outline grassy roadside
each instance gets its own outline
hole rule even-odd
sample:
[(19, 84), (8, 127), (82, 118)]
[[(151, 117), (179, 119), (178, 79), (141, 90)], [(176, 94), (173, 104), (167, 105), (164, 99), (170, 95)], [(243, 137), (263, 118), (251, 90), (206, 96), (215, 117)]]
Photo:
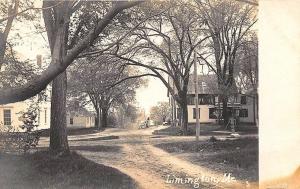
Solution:
[(0, 184), (1, 188), (6, 189), (16, 188), (31, 189), (39, 188), (74, 189), (78, 188), (95, 189), (133, 189), (138, 187), (135, 181), (130, 177), (116, 169), (95, 163), (86, 159), (74, 152), (67, 156), (59, 157), (54, 157), (45, 151), (20, 156), (4, 154), (0, 154)]
[(258, 138), (240, 138), (242, 139), (230, 140), (219, 141), (213, 142), (206, 141), (198, 142), (184, 142), (164, 143), (156, 145), (158, 147), (181, 158), (183, 158), (195, 164), (206, 167), (212, 170), (222, 173), (232, 173), (233, 176), (240, 180), (252, 182), (258, 182)]
[[(68, 136), (75, 135), (83, 135), (97, 133), (102, 131), (105, 129), (99, 130), (98, 129), (94, 127), (89, 127), (91, 128), (67, 128)], [(45, 137), (49, 137), (50, 135), (50, 129), (43, 129), (39, 131), (41, 132), (40, 136)]]
[[(224, 135), (228, 134), (229, 130), (225, 130), (223, 126), (215, 124), (203, 123), (201, 123), (200, 130), (201, 135), (205, 135), (209, 136), (214, 135)], [(181, 128), (179, 127), (166, 126), (166, 128), (159, 130), (154, 131), (153, 134), (156, 135), (161, 135), (178, 136), (182, 135), (181, 130)], [(241, 124), (236, 130), (238, 133), (242, 135), (247, 134), (258, 134), (258, 129), (256, 126), (247, 124)], [(196, 129), (195, 124), (189, 124), (188, 127), (188, 136), (194, 136), (196, 133)]]

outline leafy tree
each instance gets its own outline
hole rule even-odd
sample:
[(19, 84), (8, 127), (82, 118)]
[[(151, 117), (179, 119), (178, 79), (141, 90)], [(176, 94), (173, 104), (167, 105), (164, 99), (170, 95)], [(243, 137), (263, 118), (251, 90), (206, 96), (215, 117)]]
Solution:
[(159, 78), (177, 102), (181, 112), (181, 123), (183, 134), (187, 134), (188, 113), (187, 108), (187, 91), (191, 68), (195, 60), (194, 52), (196, 48), (201, 48), (202, 43), (210, 37), (204, 37), (200, 34), (205, 21), (201, 18), (196, 16), (195, 10), (190, 2), (181, 1), (177, 2), (151, 2), (144, 4), (140, 8), (148, 21), (141, 23), (137, 19), (133, 30), (131, 26), (129, 29), (131, 36), (126, 40), (122, 40), (122, 44), (117, 45), (113, 52), (110, 53), (121, 59), (127, 61), (127, 65), (130, 65), (142, 67), (148, 70), (148, 75)]
[[(69, 151), (66, 129), (66, 85), (67, 83), (65, 70), (78, 56), (82, 52), (90, 46), (97, 40), (99, 36), (114, 18), (119, 13), (125, 9), (129, 8), (138, 4), (140, 2), (112, 2), (108, 3), (102, 2), (67, 1), (51, 1), (45, 0), (43, 3), (42, 11), (50, 49), (51, 53), (51, 62), (48, 68), (39, 75), (23, 85), (16, 87), (2, 87), (0, 91), (0, 104), (10, 103), (25, 100), (35, 95), (44, 89), (53, 79), (52, 88), (51, 115), (50, 140), (50, 149), (54, 152), (68, 153)], [(72, 43), (72, 39), (69, 39), (69, 34), (72, 34), (72, 27), (70, 28), (72, 21), (75, 20), (74, 13), (80, 11), (82, 6), (88, 6), (92, 3), (93, 4), (108, 5), (108, 8), (103, 7), (97, 11), (102, 13), (99, 17), (93, 18), (89, 22), (93, 21), (92, 27), (82, 35), (79, 39)], [(10, 14), (6, 20), (9, 21), (11, 17), (15, 17), (17, 14)], [(81, 19), (84, 23), (86, 20)], [(76, 27), (80, 28), (80, 24)], [(14, 13), (17, 13), (16, 8)]]
[[(80, 8), (83, 6), (88, 6), (93, 3), (103, 5), (103, 10), (105, 10), (106, 2), (89, 2), (83, 5), (81, 1), (77, 2), (67, 1), (60, 2), (54, 1), (43, 1), (43, 15), (47, 33), (51, 55), (51, 62), (49, 68), (60, 69), (56, 71), (50, 70), (48, 81), (41, 83), (35, 83), (34, 87), (42, 87), (53, 79), (52, 88), (51, 113), (50, 142), (50, 149), (55, 152), (69, 153), (69, 150), (66, 129), (66, 104), (67, 82), (67, 78), (65, 70), (77, 57), (80, 53), (93, 44), (98, 39), (99, 35), (116, 15), (124, 9), (136, 5), (136, 3), (129, 3), (123, 2), (113, 3), (109, 3), (109, 7), (105, 14), (98, 14), (95, 11), (96, 18), (93, 17), (88, 21), (93, 23), (91, 29), (85, 32), (80, 40), (71, 40), (80, 35), (76, 31), (80, 31), (82, 27), (80, 23), (87, 21), (82, 18), (77, 26), (77, 30), (73, 28), (75, 32), (72, 39), (69, 38), (70, 30), (70, 24), (74, 18), (76, 21), (76, 17), (71, 17), (75, 11), (83, 12)], [(50, 9), (45, 7), (50, 7), (54, 7)]]
[(0, 17), (1, 15), (0, 22), (0, 71), (4, 62), (5, 55), (7, 52), (7, 46), (11, 45), (9, 41), (9, 35), (11, 32), (13, 28), (13, 23), (16, 21), (31, 21), (35, 18), (36, 18), (38, 14), (31, 8), (33, 8), (33, 4), (34, 2), (30, 0), (26, 1), (18, 0), (5, 0), (0, 2)]
[[(103, 17), (99, 17), (95, 22), (95, 26), (79, 39), (68, 52), (63, 52), (67, 44), (65, 39), (63, 38), (67, 36), (68, 27), (72, 14), (78, 10), (82, 6), (87, 2), (81, 1), (48, 1), (44, 1), (42, 10), (43, 12), (44, 22), (46, 27), (49, 44), (51, 51), (51, 62), (49, 67), (31, 81), (21, 86), (12, 88), (0, 88), (0, 104), (10, 103), (25, 100), (37, 94), (45, 88), (55, 77), (64, 72), (69, 65), (88, 47), (92, 45), (99, 36), (114, 18), (114, 17), (125, 9), (135, 6), (141, 2), (137, 1), (123, 2), (112, 2), (108, 9), (102, 9), (105, 13)], [(102, 3), (97, 1), (96, 3)]]
[(155, 106), (151, 107), (150, 112), (150, 118), (156, 122), (157, 124), (161, 124), (167, 120), (167, 118), (170, 118), (171, 112), (171, 108), (168, 102), (160, 102)]
[(241, 50), (238, 57), (237, 58), (238, 62), (236, 66), (237, 73), (236, 76), (236, 82), (239, 89), (242, 93), (253, 99), (254, 124), (258, 118), (258, 117), (255, 116), (258, 115), (256, 111), (258, 110), (258, 43), (257, 36), (253, 35), (245, 41), (243, 43), (241, 46)]
[(82, 60), (72, 68), (72, 71), (70, 71), (70, 81), (69, 91), (71, 98), (79, 100), (81, 106), (87, 106), (90, 102), (93, 106), (96, 113), (96, 125), (99, 129), (107, 126), (107, 119), (109, 110), (114, 107), (120, 107), (120, 105), (134, 101), (135, 93), (135, 89), (139, 87), (144, 81), (138, 78), (129, 79), (131, 74), (134, 74), (132, 69), (128, 69), (121, 61), (111, 56), (106, 56), (104, 55), (99, 57)]
[(257, 93), (258, 83), (258, 41), (256, 35), (253, 35), (242, 43), (240, 52), (237, 58), (237, 63), (236, 67), (237, 73), (237, 79), (239, 83), (239, 87), (241, 92), (245, 93), (250, 92)]
[(225, 125), (228, 121), (228, 116), (229, 116), (227, 108), (228, 97), (232, 94), (232, 90), (235, 85), (235, 66), (237, 61), (237, 57), (241, 50), (243, 41), (248, 38), (252, 32), (251, 29), (257, 20), (256, 15), (256, 7), (251, 5), (231, 0), (218, 1), (216, 0), (200, 1), (196, 1), (199, 11), (200, 9), (199, 16), (205, 19), (206, 30), (205, 34), (211, 37), (207, 45), (207, 51), (205, 55), (197, 53), (197, 56), (208, 65), (211, 70), (216, 74), (218, 79), (219, 97), (223, 104), (222, 111), (222, 115)]
[(37, 120), (38, 113), (39, 109), (38, 104), (34, 103), (32, 103), (27, 109), (25, 112), (20, 112), (22, 113), (22, 117), (21, 118), (23, 123), (24, 124), (19, 127), (24, 130), (26, 131), (24, 132), (30, 132), (34, 130), (34, 129), (38, 127)]
[(138, 115), (138, 108), (132, 104), (134, 103), (132, 102), (125, 102), (121, 104), (118, 104), (114, 109), (114, 114), (116, 119), (116, 123), (118, 127), (127, 128), (132, 127), (135, 122), (136, 124), (136, 122)]
[(26, 1), (22, 0), (5, 0), (0, 2), (0, 18), (1, 16), (0, 23), (0, 87), (5, 88), (18, 87), (23, 85), (31, 80), (35, 77), (38, 72), (36, 67), (27, 60), (21, 60), (14, 48), (15, 44), (16, 43), (21, 40), (20, 36), (14, 26), (23, 22), (35, 22), (40, 14), (37, 14), (37, 10), (34, 10), (33, 7), (34, 1), (30, 0)]
[(0, 73), (0, 87), (16, 87), (21, 86), (27, 82), (30, 81), (37, 75), (38, 71), (37, 67), (36, 67), (27, 61), (23, 61), (19, 60), (13, 55), (8, 55), (4, 58), (3, 62), (3, 66), (2, 69), (3, 69)]

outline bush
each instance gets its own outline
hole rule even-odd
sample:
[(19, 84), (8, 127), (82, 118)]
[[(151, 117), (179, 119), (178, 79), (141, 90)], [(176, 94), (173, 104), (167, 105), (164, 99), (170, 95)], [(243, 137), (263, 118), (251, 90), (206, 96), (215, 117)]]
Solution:
[[(194, 130), (190, 128), (188, 128), (187, 131), (187, 136), (191, 136), (195, 135), (195, 130)], [(183, 136), (183, 131), (180, 127), (177, 133), (178, 136)]]
[(18, 152), (16, 153), (24, 152), (24, 153), (28, 151), (29, 149), (34, 148), (38, 145), (38, 143), (40, 136), (40, 132), (36, 131), (32, 131), (34, 132), (0, 132), (0, 151), (3, 152)]
[(38, 108), (38, 107), (31, 105), (33, 106), (30, 106), (26, 112), (19, 112), (22, 113), (22, 117), (21, 118), (23, 123), (24, 124), (19, 127), (24, 130), (26, 131), (24, 132), (31, 132), (36, 128), (38, 127), (37, 121), (36, 121), (38, 113), (37, 114)]
[(8, 127), (8, 126), (1, 125), (0, 138), (0, 152), (9, 152), (18, 153), (23, 152), (23, 153), (27, 152), (30, 148), (35, 148), (38, 144), (38, 143), (40, 136), (40, 131), (33, 131), (37, 126), (35, 123), (36, 116), (37, 115), (30, 112), (25, 112), (27, 113), (23, 113), (22, 119), (23, 123), (24, 124), (19, 127), (25, 131), (26, 132), (20, 132), (13, 127), (12, 126)]
[(211, 136), (208, 141), (210, 142), (214, 142), (213, 143), (218, 141), (218, 140), (215, 136)]

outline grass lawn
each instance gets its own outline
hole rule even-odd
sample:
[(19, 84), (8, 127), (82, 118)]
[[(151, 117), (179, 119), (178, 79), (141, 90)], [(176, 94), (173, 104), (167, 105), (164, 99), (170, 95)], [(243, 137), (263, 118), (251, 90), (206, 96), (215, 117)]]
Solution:
[[(181, 135), (180, 127), (165, 126), (167, 127), (165, 129), (157, 130), (154, 131), (153, 134), (158, 135), (164, 135), (177, 136)], [(210, 133), (212, 131), (218, 130), (222, 127), (220, 125), (210, 124), (201, 124), (200, 131), (202, 134), (206, 133)], [(195, 135), (195, 125), (190, 124), (189, 126), (188, 124), (188, 135), (190, 136)]]
[(2, 189), (10, 189), (14, 188), (31, 189), (39, 188), (72, 189), (82, 188), (89, 189), (131, 189), (138, 188), (136, 182), (130, 177), (113, 168), (98, 164), (86, 159), (74, 152), (67, 156), (59, 157), (54, 157), (49, 154), (49, 152), (43, 151), (32, 154), (18, 155), (0, 154), (0, 185)]
[[(81, 135), (97, 133), (102, 131), (104, 130), (98, 130), (98, 129), (94, 127), (89, 127), (91, 128), (67, 128), (68, 136), (75, 135)], [(41, 135), (39, 136), (45, 137), (49, 137), (50, 135), (50, 129), (42, 129), (41, 131)]]
[[(213, 124), (201, 123), (200, 130), (201, 135), (224, 135), (224, 132), (221, 131), (223, 131), (227, 132), (230, 130), (225, 130), (222, 126), (217, 124)], [(177, 136), (181, 135), (181, 128), (179, 127), (173, 127), (169, 126), (171, 127), (167, 127), (164, 129), (154, 131), (153, 134), (158, 135), (162, 135)], [(235, 130), (241, 134), (256, 134), (258, 133), (258, 129), (256, 126), (247, 124), (242, 124)], [(188, 136), (194, 136), (196, 133), (196, 129), (195, 124), (189, 124), (188, 127)], [(219, 132), (214, 132), (217, 131)]]
[(232, 175), (238, 179), (247, 181), (254, 182), (258, 181), (258, 139), (254, 138), (241, 138), (243, 139), (228, 140), (212, 142), (207, 141), (197, 142), (196, 141), (190, 142), (179, 142), (158, 144), (157, 147), (161, 148), (166, 151), (174, 154), (180, 157), (188, 160), (194, 163), (208, 168), (212, 170), (217, 171), (223, 174), (226, 173), (232, 173)]

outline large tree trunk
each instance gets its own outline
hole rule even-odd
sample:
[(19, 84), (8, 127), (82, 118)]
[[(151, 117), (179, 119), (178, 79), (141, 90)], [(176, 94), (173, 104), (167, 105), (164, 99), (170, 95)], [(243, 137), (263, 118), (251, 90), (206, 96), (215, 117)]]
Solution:
[(105, 128), (107, 127), (107, 123), (108, 111), (106, 108), (102, 108), (101, 111), (101, 125), (104, 129)]
[(182, 109), (180, 104), (178, 104), (179, 108), (178, 106), (177, 110), (176, 114), (177, 112), (178, 126), (180, 126), (181, 129), (183, 124), (182, 123)]
[(220, 104), (221, 100), (221, 96), (219, 93), (218, 98), (218, 124), (221, 124), (221, 105)]
[(228, 123), (229, 119), (229, 114), (227, 105), (228, 101), (228, 97), (224, 95), (222, 97), (223, 110), (222, 108), (222, 115), (224, 122), (223, 120), (223, 124), (225, 127)]
[[(67, 78), (66, 71), (64, 71), (55, 78), (54, 79), (52, 85), (51, 110), (50, 140), (50, 150), (55, 153), (61, 153), (66, 154), (70, 153), (69, 148), (67, 134), (66, 111), (66, 106), (67, 84)], [(64, 6), (58, 9), (59, 13), (57, 13), (55, 20), (55, 26), (53, 29), (56, 31), (48, 31), (49, 27), (47, 27), (47, 31), (48, 35), (49, 45), (51, 49), (51, 59), (56, 61), (50, 63), (58, 66), (62, 66), (64, 58), (67, 53), (66, 45), (67, 47), (68, 24), (67, 20), (69, 17), (67, 13), (66, 14), (67, 8)], [(47, 25), (51, 23), (49, 20), (44, 20), (49, 22), (44, 24)]]
[(259, 118), (259, 106), (258, 101), (259, 103), (259, 97), (257, 93), (255, 95), (255, 108), (256, 112), (255, 110), (256, 115), (255, 116), (256, 118), (255, 123), (257, 127), (259, 123), (258, 124)]
[(51, 109), (51, 116), (50, 137), (50, 150), (56, 153), (69, 153), (69, 148), (67, 134), (66, 113), (66, 99), (67, 81), (66, 72), (64, 72), (61, 74), (53, 80), (52, 88)]
[(95, 126), (99, 131), (101, 128), (101, 109), (100, 108), (96, 108), (96, 115)]
[(180, 107), (180, 121), (182, 133), (185, 136), (187, 136), (188, 132), (188, 116), (187, 99), (187, 92), (182, 91), (180, 92), (179, 93), (179, 101), (178, 103)]
[(184, 106), (184, 103), (181, 109), (182, 109), (182, 123), (181, 128), (182, 126), (183, 135), (186, 136), (188, 135), (188, 111), (187, 104), (186, 102)]
[(252, 104), (253, 106), (253, 123), (256, 124), (256, 98), (254, 95)]

